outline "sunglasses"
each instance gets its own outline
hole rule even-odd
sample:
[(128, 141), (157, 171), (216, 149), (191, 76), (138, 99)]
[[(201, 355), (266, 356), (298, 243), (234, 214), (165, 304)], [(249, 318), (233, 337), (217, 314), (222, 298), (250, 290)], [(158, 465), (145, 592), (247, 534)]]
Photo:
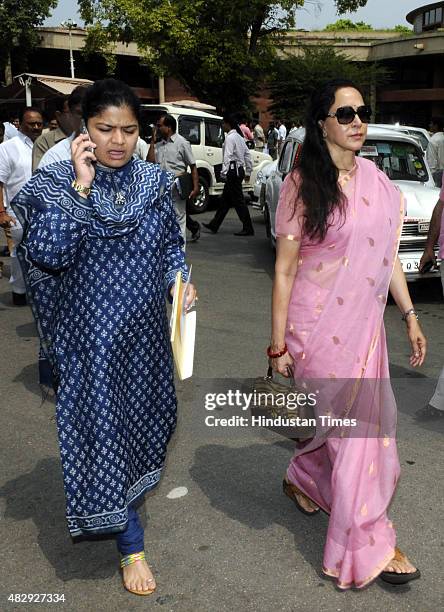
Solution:
[(371, 119), (372, 111), (371, 106), (364, 105), (359, 107), (355, 110), (353, 107), (349, 106), (339, 107), (335, 113), (328, 113), (326, 117), (336, 117), (338, 123), (344, 125), (352, 123), (354, 120), (357, 114), (362, 123), (369, 123)]

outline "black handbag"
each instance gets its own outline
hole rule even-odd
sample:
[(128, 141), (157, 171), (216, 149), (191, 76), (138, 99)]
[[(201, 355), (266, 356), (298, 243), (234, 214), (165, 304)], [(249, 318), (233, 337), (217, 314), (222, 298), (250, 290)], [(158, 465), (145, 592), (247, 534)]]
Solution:
[(186, 173), (179, 176), (178, 177), (179, 182), (180, 186), (180, 191), (182, 199), (187, 200), (189, 197), (193, 189), (193, 181), (192, 177), (190, 173)]
[(297, 385), (290, 369), (289, 385), (274, 381), (272, 366), (268, 366), (267, 376), (255, 379), (252, 390), (253, 398), (251, 411), (253, 417), (260, 417), (260, 422), (263, 426), (289, 438), (299, 440), (313, 438), (316, 433), (316, 420), (313, 400), (307, 390)]

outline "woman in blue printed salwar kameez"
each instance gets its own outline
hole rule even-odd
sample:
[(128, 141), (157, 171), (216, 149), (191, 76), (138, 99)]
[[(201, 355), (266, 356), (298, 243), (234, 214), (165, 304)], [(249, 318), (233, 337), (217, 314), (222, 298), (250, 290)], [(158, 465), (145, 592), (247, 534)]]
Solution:
[[(139, 102), (130, 88), (119, 81), (109, 79), (97, 82), (88, 89), (83, 102), (83, 113), (88, 132), (77, 137), (72, 144), (72, 160), (55, 163), (37, 172), (16, 198), (15, 206), (25, 229), (19, 257), (26, 272), (28, 292), (45, 353), (52, 365), (57, 383), (57, 420), (69, 529), (72, 536), (116, 533), (125, 588), (142, 596), (153, 592), (156, 584), (144, 557), (144, 533), (133, 503), (158, 483), (165, 458), (167, 445), (176, 423), (176, 400), (165, 303), (172, 293), (177, 272), (186, 273), (182, 240), (171, 199), (172, 176), (160, 170), (158, 166), (132, 158), (139, 132)], [(186, 298), (186, 308), (194, 301), (195, 288), (190, 286)]]

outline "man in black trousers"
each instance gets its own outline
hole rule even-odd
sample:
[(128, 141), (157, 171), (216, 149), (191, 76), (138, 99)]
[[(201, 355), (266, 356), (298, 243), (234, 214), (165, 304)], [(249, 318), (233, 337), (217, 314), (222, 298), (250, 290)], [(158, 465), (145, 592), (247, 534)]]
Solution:
[(227, 134), (223, 148), (223, 165), (221, 173), (221, 178), (225, 183), (220, 205), (214, 217), (210, 223), (202, 225), (213, 233), (217, 232), (230, 208), (234, 207), (243, 226), (241, 231), (235, 233), (234, 236), (250, 236), (255, 235), (248, 208), (244, 200), (242, 185), (243, 181), (249, 182), (252, 170), (252, 160), (250, 152), (246, 144), (241, 130), (233, 116), (227, 115), (223, 119), (223, 128)]

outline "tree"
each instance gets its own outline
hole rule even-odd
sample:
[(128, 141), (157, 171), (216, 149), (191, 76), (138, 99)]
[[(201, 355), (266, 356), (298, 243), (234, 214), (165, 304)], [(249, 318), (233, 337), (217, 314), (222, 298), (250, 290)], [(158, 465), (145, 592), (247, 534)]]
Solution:
[(371, 25), (364, 22), (354, 22), (349, 19), (340, 19), (334, 23), (328, 25), (324, 29), (324, 31), (351, 31), (349, 30), (358, 31), (373, 31), (373, 27)]
[(26, 69), (26, 60), (34, 47), (38, 44), (39, 40), (38, 32), (35, 28), (42, 25), (44, 21), (50, 14), (52, 9), (57, 6), (59, 0), (21, 0), (18, 2), (15, 0), (1, 0), (0, 5), (0, 69), (2, 73), (10, 62), (10, 53), (12, 48), (18, 48), (19, 52), (15, 54), (20, 60), (22, 69)]
[[(283, 0), (278, 4), (264, 0), (238, 0), (234, 3), (212, 0), (79, 0), (81, 14), (87, 25), (91, 27), (87, 45), (90, 51), (110, 50), (114, 41), (128, 42), (134, 41), (144, 55), (144, 60), (157, 75), (165, 74), (177, 78), (192, 94), (225, 110), (239, 109), (246, 106), (251, 95), (258, 91), (264, 76), (271, 68), (282, 33), (296, 25), (296, 9), (304, 4), (304, 0)], [(340, 12), (352, 10), (365, 5), (368, 0), (333, 0)], [(312, 2), (316, 4), (319, 0), (305, 0), (305, 4)]]
[(269, 109), (273, 112), (275, 116), (279, 116), (285, 120), (300, 123), (303, 119), (305, 111), (307, 97), (326, 80), (337, 78), (345, 78), (352, 81), (363, 90), (366, 98), (370, 101), (372, 84), (383, 85), (389, 78), (389, 73), (387, 69), (376, 64), (366, 64), (354, 62), (348, 57), (331, 46), (327, 45), (321, 46), (308, 46), (302, 47), (302, 54), (298, 56), (289, 56), (276, 62), (274, 74), (269, 83), (270, 96), (273, 101)]

